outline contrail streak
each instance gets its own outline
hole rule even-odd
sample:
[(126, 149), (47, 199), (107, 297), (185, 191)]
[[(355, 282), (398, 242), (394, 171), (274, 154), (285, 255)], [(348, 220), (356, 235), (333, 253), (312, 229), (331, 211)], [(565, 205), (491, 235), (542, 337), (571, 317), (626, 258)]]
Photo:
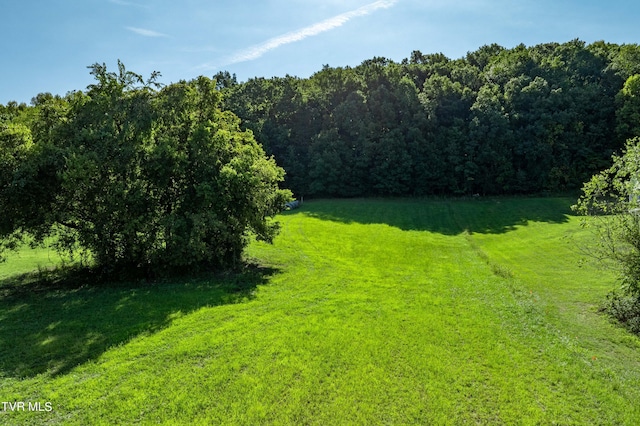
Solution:
[(143, 36), (148, 37), (168, 37), (168, 35), (151, 30), (147, 29), (140, 28), (134, 27), (126, 27), (128, 30), (136, 33)]
[(356, 9), (330, 18), (320, 22), (286, 34), (272, 38), (262, 43), (241, 51), (237, 53), (227, 60), (224, 65), (228, 65), (253, 60), (262, 56), (266, 53), (281, 46), (299, 41), (339, 27), (343, 25), (353, 18), (368, 15), (379, 9), (391, 8), (399, 0), (379, 0)]

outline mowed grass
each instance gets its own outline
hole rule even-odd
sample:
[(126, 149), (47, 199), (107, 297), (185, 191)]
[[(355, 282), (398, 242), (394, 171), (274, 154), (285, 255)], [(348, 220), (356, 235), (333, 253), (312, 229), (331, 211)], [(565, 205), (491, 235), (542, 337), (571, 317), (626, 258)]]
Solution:
[[(592, 237), (569, 212), (570, 198), (461, 200), (339, 200), (307, 202), (301, 209), (281, 214), (282, 232), (273, 245), (253, 243), (248, 253), (259, 265), (238, 276), (203, 276), (181, 281), (93, 286), (58, 287), (49, 291), (31, 285), (11, 260), (0, 268), (0, 315), (0, 401), (52, 402), (52, 412), (0, 412), (1, 424), (365, 424), (638, 424), (640, 420), (640, 342), (596, 312), (598, 305), (615, 285), (615, 276), (584, 259), (580, 250)], [(19, 291), (7, 288), (18, 283)]]

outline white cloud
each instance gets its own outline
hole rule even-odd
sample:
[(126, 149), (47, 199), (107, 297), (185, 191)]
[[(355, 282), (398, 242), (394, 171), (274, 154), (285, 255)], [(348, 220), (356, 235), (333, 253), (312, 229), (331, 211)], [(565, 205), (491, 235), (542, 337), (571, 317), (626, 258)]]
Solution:
[(147, 29), (140, 28), (134, 27), (127, 27), (125, 28), (133, 32), (146, 37), (169, 37), (168, 35), (151, 30)]
[[(220, 66), (224, 66), (256, 59), (262, 56), (266, 53), (283, 45), (300, 41), (308, 37), (314, 36), (331, 30), (339, 27), (343, 25), (353, 18), (369, 15), (379, 9), (384, 9), (389, 8), (396, 4), (399, 0), (379, 0), (354, 10), (338, 15), (317, 23), (283, 35), (272, 38), (262, 43), (240, 51), (229, 58)], [(206, 65), (201, 68), (210, 68)]]

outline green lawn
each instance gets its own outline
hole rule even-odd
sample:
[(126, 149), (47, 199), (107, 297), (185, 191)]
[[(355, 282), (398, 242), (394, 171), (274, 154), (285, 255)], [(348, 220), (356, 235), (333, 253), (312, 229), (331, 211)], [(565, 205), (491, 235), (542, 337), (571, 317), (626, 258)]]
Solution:
[[(282, 232), (273, 245), (252, 243), (248, 255), (259, 264), (236, 276), (196, 277), (189, 280), (95, 286), (88, 285), (59, 286), (49, 291), (15, 275), (49, 259), (45, 253), (26, 250), (0, 267), (0, 424), (318, 424), (640, 424), (640, 340), (613, 326), (596, 308), (615, 284), (614, 275), (583, 259), (580, 249), (592, 238), (569, 212), (570, 198), (472, 199), (466, 200), (339, 200), (307, 202), (301, 209), (281, 214)], [(51, 402), (51, 412), (2, 412), (2, 401)]]

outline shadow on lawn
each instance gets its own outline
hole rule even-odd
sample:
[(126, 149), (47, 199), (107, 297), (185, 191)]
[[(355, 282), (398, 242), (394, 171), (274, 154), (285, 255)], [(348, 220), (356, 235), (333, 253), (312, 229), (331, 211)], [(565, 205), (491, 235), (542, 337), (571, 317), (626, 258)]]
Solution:
[(456, 235), (466, 231), (472, 233), (503, 233), (513, 230), (518, 226), (525, 226), (530, 222), (565, 223), (571, 213), (570, 206), (575, 200), (568, 198), (519, 198), (515, 197), (503, 198), (483, 198), (465, 199), (357, 199), (323, 200), (307, 202), (299, 212), (316, 218), (344, 223), (385, 224), (405, 230), (429, 231), (446, 235)]
[(62, 280), (42, 282), (42, 273), (14, 276), (0, 281), (0, 375), (22, 378), (48, 372), (53, 375), (63, 374), (80, 364), (96, 358), (109, 348), (128, 341), (137, 335), (156, 332), (168, 326), (176, 315), (186, 314), (202, 307), (236, 303), (250, 299), (256, 286), (266, 282), (277, 270), (253, 265), (245, 267), (241, 272), (215, 275), (211, 274), (154, 283), (102, 284), (89, 284), (76, 276)]

